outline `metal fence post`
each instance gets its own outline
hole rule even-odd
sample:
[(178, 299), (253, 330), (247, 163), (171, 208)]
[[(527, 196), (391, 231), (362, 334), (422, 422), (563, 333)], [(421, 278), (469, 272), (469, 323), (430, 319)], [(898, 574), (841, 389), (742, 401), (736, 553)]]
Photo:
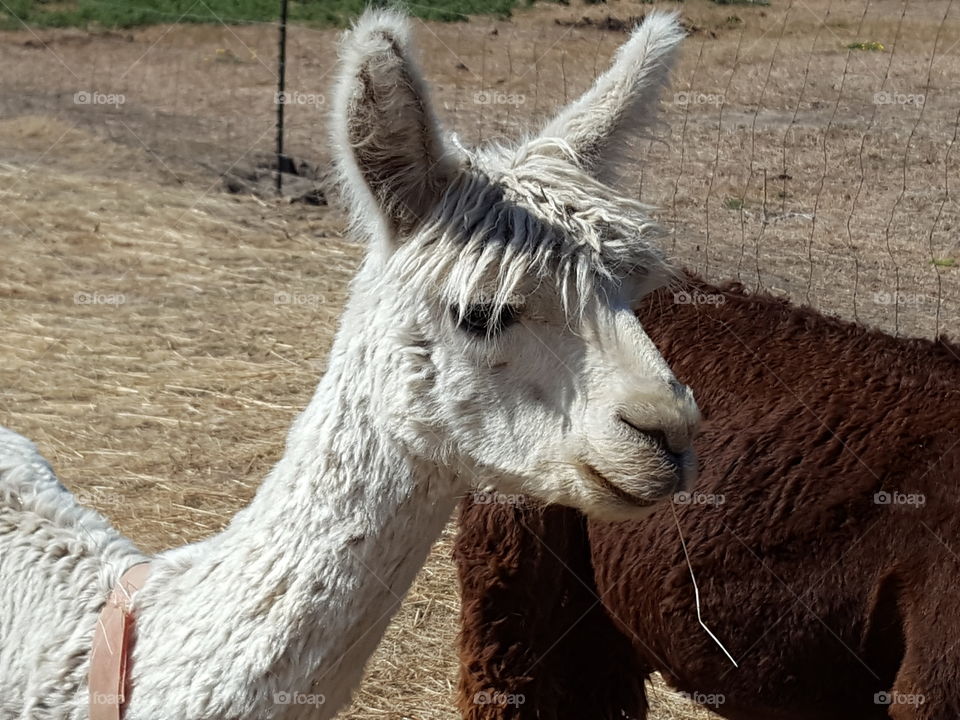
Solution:
[(284, 155), (284, 124), (285, 90), (286, 31), (288, 12), (288, 0), (281, 0), (281, 13), (279, 27), (278, 72), (278, 89), (276, 98), (277, 112), (276, 155), (276, 191), (278, 196), (282, 195), (282, 173), (286, 163)]

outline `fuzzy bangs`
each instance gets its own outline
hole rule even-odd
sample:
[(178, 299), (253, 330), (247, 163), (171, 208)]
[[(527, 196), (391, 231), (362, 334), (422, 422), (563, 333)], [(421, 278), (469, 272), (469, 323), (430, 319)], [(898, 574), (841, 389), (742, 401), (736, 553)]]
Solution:
[(453, 181), (432, 216), (414, 237), (403, 271), (409, 286), (438, 289), (441, 299), (464, 310), (479, 301), (499, 311), (532, 284), (554, 281), (567, 315), (579, 319), (597, 297), (615, 289), (623, 278), (641, 270), (651, 276), (666, 278), (673, 273), (656, 243), (666, 234), (649, 216), (650, 207), (622, 196), (578, 167), (569, 148), (557, 140), (529, 141), (519, 152), (495, 148), (475, 153), (469, 166)]

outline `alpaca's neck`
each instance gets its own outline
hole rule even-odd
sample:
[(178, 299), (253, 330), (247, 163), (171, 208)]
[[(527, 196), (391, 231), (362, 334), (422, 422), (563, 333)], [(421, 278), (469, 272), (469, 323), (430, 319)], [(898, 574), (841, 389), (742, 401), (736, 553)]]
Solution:
[[(359, 682), (363, 667), (452, 510), (459, 490), (454, 477), (414, 458), (376, 426), (376, 392), (390, 392), (381, 378), (364, 376), (363, 362), (378, 364), (363, 348), (339, 342), (332, 354), (332, 367), (309, 405), (290, 431), (285, 455), (264, 482), (250, 506), (239, 513), (221, 535), (159, 557), (151, 580), (138, 599), (138, 639), (134, 650), (133, 687), (127, 718), (184, 717), (326, 718), (332, 716)], [(322, 707), (282, 703), (292, 696), (295, 702), (323, 703)], [(184, 708), (183, 715), (169, 715), (173, 708)]]

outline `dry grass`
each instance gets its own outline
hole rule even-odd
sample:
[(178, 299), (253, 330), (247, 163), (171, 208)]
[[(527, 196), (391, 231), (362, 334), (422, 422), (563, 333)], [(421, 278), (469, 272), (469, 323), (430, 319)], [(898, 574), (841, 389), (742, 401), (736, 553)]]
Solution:
[[(71, 488), (152, 552), (212, 534), (248, 499), (282, 447), (285, 430), (323, 373), (330, 336), (361, 249), (343, 237), (343, 218), (338, 212), (222, 194), (215, 173), (268, 148), (272, 138), (271, 67), (273, 28), (148, 28), (120, 36), (64, 32), (0, 33), (0, 64), (22, 68), (0, 94), (0, 422), (34, 438)], [(758, 10), (687, 0), (683, 13), (697, 25), (677, 74), (677, 91), (725, 94), (723, 113), (714, 104), (686, 105), (667, 96), (668, 145), (649, 145), (641, 192), (681, 228), (674, 251), (683, 261), (717, 277), (741, 276), (751, 282), (759, 264), (763, 286), (851, 317), (857, 270), (858, 316), (882, 327), (929, 335), (935, 325), (930, 303), (905, 306), (898, 318), (870, 294), (891, 291), (898, 276), (904, 291), (942, 300), (942, 327), (957, 335), (960, 270), (943, 266), (938, 277), (929, 259), (960, 257), (960, 213), (954, 192), (945, 197), (945, 177), (958, 177), (960, 153), (945, 154), (957, 114), (956, 49), (926, 78), (927, 56), (945, 1), (912, 7), (903, 24), (888, 87), (903, 92), (925, 89), (931, 96), (922, 119), (903, 107), (882, 107), (859, 152), (888, 53), (848, 54), (844, 47), (853, 40), (892, 42), (901, 4), (877, 1), (858, 32), (860, 5), (815, 0)], [(649, 5), (612, 1), (601, 7), (544, 7), (507, 22), (483, 19), (468, 24), (417, 26), (429, 77), (446, 121), (469, 140), (507, 134), (582, 90), (624, 36), (553, 24), (585, 15), (642, 15)], [(453, 719), (457, 597), (447, 529), (389, 631), (346, 718), (378, 718)], [(333, 32), (291, 31), (290, 87), (325, 92), (333, 50)], [(323, 112), (292, 106), (290, 142), (294, 155), (325, 163)], [(658, 686), (651, 696), (654, 720), (707, 717)], [(80, 89), (127, 93), (123, 109), (76, 107), (69, 98)], [(480, 88), (525, 95), (520, 106), (477, 104), (472, 97)], [(940, 53), (960, 38), (956, 11), (942, 27)], [(303, 296), (304, 304), (276, 304), (277, 292)], [(217, 48), (228, 49), (237, 62), (216, 62)], [(852, 193), (863, 176), (865, 185), (855, 208)], [(820, 195), (817, 224), (806, 217)], [(845, 64), (843, 101), (834, 105)], [(932, 223), (940, 199), (945, 199), (942, 220)], [(902, 158), (912, 132), (906, 173)], [(777, 180), (785, 161), (790, 180)]]
[[(4, 360), (2, 370), (5, 422), (33, 436), (51, 454), (69, 482), (102, 499), (119, 527), (152, 551), (212, 532), (251, 495), (265, 466), (276, 457), (287, 425), (308, 396), (320, 374), (347, 280), (353, 269), (358, 249), (339, 237), (333, 222), (287, 218), (269, 205), (214, 193), (199, 197), (196, 190), (111, 179), (92, 173), (36, 166), (28, 174), (3, 166), (6, 259), (0, 295), (3, 311)], [(308, 292), (324, 297), (312, 306), (275, 305), (274, 292)], [(86, 135), (78, 141), (90, 155), (110, 156), (108, 144)], [(46, 130), (53, 139), (64, 127), (44, 121), (31, 129), (32, 137)]]

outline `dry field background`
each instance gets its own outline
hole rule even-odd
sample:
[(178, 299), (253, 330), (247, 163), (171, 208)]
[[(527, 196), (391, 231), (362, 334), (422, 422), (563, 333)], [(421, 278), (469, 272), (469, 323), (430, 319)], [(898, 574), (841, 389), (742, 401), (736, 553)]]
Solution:
[[(298, 194), (318, 179), (330, 205), (320, 206), (271, 198), (266, 167), (273, 137), (274, 26), (166, 26), (117, 33), (74, 30), (0, 33), (0, 423), (33, 438), (81, 500), (99, 509), (147, 550), (158, 551), (214, 533), (248, 500), (282, 448), (284, 432), (315, 386), (360, 248), (344, 234), (343, 216), (324, 181), (326, 101), (335, 54), (336, 32), (293, 28), (290, 33), (289, 153), (306, 168), (294, 188)], [(960, 334), (960, 152), (954, 151), (960, 113), (960, 2), (773, 0), (772, 7), (720, 6), (703, 0), (675, 4), (692, 30), (673, 87), (667, 93), (658, 140), (643, 144), (636, 175), (623, 181), (677, 231), (667, 247), (679, 261), (714, 278), (734, 278), (903, 335)], [(650, 4), (618, 2), (586, 6), (537, 6), (506, 21), (480, 17), (463, 24), (416, 24), (416, 33), (441, 116), (467, 142), (512, 136), (588, 86), (624, 37), (617, 24), (648, 12)], [(371, 666), (347, 718), (453, 719), (457, 591), (449, 554), (452, 525), (430, 558)], [(667, 690), (656, 689), (651, 700), (655, 719), (703, 717)], [(121, 106), (81, 101), (83, 93), (125, 96)], [(880, 42), (884, 51), (848, 50), (852, 42)]]

